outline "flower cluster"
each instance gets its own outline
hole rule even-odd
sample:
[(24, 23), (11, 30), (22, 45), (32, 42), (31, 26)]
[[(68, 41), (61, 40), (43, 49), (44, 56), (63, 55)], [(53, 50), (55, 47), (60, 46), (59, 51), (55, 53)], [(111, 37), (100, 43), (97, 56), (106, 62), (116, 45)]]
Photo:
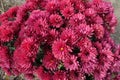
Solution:
[(41, 80), (87, 80), (85, 79), (94, 80), (119, 80), (120, 74), (119, 75), (120, 69), (120, 46), (115, 44), (113, 40), (110, 36), (114, 31), (117, 23), (117, 19), (114, 15), (114, 10), (111, 3), (107, 2), (103, 0), (26, 0), (27, 2), (20, 6), (13, 7), (4, 13), (0, 15), (0, 66), (4, 71), (10, 75), (16, 75), (23, 74), (27, 80), (32, 80), (36, 76)]

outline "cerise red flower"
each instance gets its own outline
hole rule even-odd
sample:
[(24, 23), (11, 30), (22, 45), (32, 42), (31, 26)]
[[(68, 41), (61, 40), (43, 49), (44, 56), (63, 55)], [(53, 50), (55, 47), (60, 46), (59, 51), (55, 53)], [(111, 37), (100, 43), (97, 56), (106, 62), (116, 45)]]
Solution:
[(67, 7), (62, 10), (61, 11), (62, 15), (66, 18), (67, 18), (71, 17), (74, 13), (74, 11), (73, 7)]
[(75, 14), (70, 18), (69, 23), (71, 26), (76, 27), (80, 25), (81, 23), (85, 23), (85, 15), (82, 14), (82, 13), (79, 13)]
[(67, 70), (77, 70), (79, 65), (77, 59), (77, 57), (73, 56), (69, 56), (71, 57), (65, 57), (67, 58), (63, 61), (64, 63), (64, 65)]
[(67, 80), (67, 76), (65, 72), (61, 71), (56, 71), (58, 72), (55, 72), (52, 78), (54, 79), (52, 80)]
[(39, 79), (46, 80), (52, 80), (52, 75), (44, 71), (44, 68), (41, 66), (37, 68), (34, 72), (38, 77)]
[(63, 21), (60, 15), (54, 14), (53, 13), (50, 17), (50, 22), (52, 26), (57, 28), (61, 27), (61, 26), (63, 23)]
[(52, 53), (50, 52), (46, 52), (48, 53), (44, 56), (43, 60), (43, 64), (45, 67), (45, 68), (53, 70), (57, 69), (58, 64), (58, 60), (55, 58), (54, 57)]
[(54, 41), (53, 45), (52, 46), (52, 52), (55, 58), (59, 59), (62, 60), (60, 59), (65, 59), (66, 57), (67, 55), (68, 57), (70, 50), (71, 52), (71, 48), (67, 45), (66, 46), (66, 42), (60, 39), (61, 40)]
[(10, 64), (11, 66), (10, 61), (10, 55), (7, 47), (4, 46), (0, 46), (0, 67), (5, 71), (6, 71), (7, 74), (11, 74), (10, 69)]

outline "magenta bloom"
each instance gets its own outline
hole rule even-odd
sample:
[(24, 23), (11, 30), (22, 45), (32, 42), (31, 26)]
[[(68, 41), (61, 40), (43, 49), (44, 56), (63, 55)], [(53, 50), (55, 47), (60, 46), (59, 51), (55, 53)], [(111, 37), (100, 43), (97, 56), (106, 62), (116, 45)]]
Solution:
[(98, 24), (94, 25), (93, 26), (95, 34), (95, 35), (98, 39), (103, 38), (104, 34), (104, 29), (102, 25), (96, 25)]
[(0, 66), (6, 73), (10, 75), (11, 74), (10, 69), (10, 57), (9, 53), (8, 48), (4, 46), (0, 46)]
[(55, 72), (52, 78), (54, 79), (52, 80), (68, 80), (67, 77), (66, 73), (62, 71), (58, 71), (56, 72)]
[(54, 41), (53, 45), (52, 46), (52, 52), (55, 58), (56, 58), (61, 60), (62, 58), (62, 60), (66, 58), (69, 54), (69, 53), (71, 50), (69, 46), (65, 44), (67, 43), (66, 42), (60, 39), (61, 40)]
[(84, 74), (82, 72), (74, 71), (70, 71), (69, 78), (71, 80), (85, 80)]
[(81, 1), (79, 1), (71, 0), (71, 3), (75, 4), (75, 10), (78, 12), (84, 12), (85, 10), (85, 4)]
[(111, 51), (107, 50), (102, 50), (102, 54), (101, 52), (98, 58), (98, 63), (96, 64), (98, 64), (94, 72), (94, 78), (97, 80), (104, 79), (106, 77), (108, 69), (110, 69), (111, 62), (113, 61), (113, 55)]
[[(106, 20), (110, 26), (107, 28), (112, 32), (115, 32), (115, 27), (117, 23), (117, 19), (115, 15), (114, 17), (114, 14), (110, 14), (106, 16)], [(109, 29), (109, 28), (110, 28), (111, 29)]]
[(59, 0), (59, 4), (60, 10), (63, 10), (64, 8), (71, 7), (71, 1), (69, 0)]
[(67, 58), (63, 61), (65, 63), (63, 63), (66, 69), (71, 71), (72, 70), (77, 70), (79, 65), (77, 59), (77, 57), (73, 56), (71, 56)]
[(66, 18), (67, 18), (71, 17), (74, 13), (74, 11), (73, 7), (67, 7), (62, 10), (61, 11), (62, 15)]
[(93, 20), (95, 24), (103, 24), (103, 20), (99, 15), (92, 18), (92, 20)]
[(48, 69), (54, 70), (57, 69), (58, 64), (58, 60), (55, 58), (54, 57), (52, 53), (49, 52), (44, 56), (43, 61), (43, 65)]
[(47, 4), (46, 4), (45, 8), (48, 12), (53, 13), (57, 11), (58, 9), (58, 4), (56, 3), (59, 3), (55, 0), (50, 0), (52, 1), (48, 0)]
[(86, 9), (85, 14), (87, 16), (92, 17), (96, 16), (96, 11), (92, 8), (88, 8), (90, 9)]
[(82, 51), (80, 51), (82, 52), (78, 54), (81, 59), (81, 63), (82, 69), (84, 72), (89, 74), (93, 73), (96, 67), (97, 60), (96, 57), (97, 53), (96, 48), (90, 47), (86, 49)]
[(54, 39), (55, 41), (59, 33), (59, 32), (54, 29), (53, 29), (48, 32), (50, 33), (45, 36), (45, 40), (48, 44), (52, 45), (52, 44), (54, 41)]
[(70, 19), (69, 23), (72, 27), (76, 27), (80, 25), (81, 23), (85, 23), (85, 16), (81, 13), (80, 13), (73, 15)]
[(93, 0), (96, 2), (93, 4), (97, 5), (93, 8), (97, 9), (97, 12), (101, 14), (104, 13), (106, 13), (113, 12), (113, 8), (111, 3), (110, 2), (106, 2), (101, 0)]
[(81, 37), (87, 36), (91, 36), (93, 31), (91, 27), (90, 29), (90, 26), (85, 24), (81, 24), (77, 27), (76, 28), (76, 33)]
[(94, 79), (96, 80), (100, 80), (104, 79), (106, 75), (106, 71), (102, 70), (95, 70), (93, 76), (94, 74)]
[(31, 56), (34, 58), (35, 58), (38, 51), (39, 44), (38, 46), (34, 38), (27, 38), (25, 39), (24, 40), (21, 44), (20, 49), (22, 49), (22, 51), (24, 51), (28, 57), (32, 57)]
[(112, 68), (112, 72), (116, 72), (119, 73), (120, 69), (120, 64), (119, 66), (120, 62), (120, 45), (118, 45), (117, 48), (116, 52), (115, 50), (115, 55), (113, 55), (114, 59), (112, 63), (111, 70)]
[(75, 32), (71, 29), (68, 28), (64, 30), (61, 34), (60, 38), (65, 41), (67, 41), (68, 44), (73, 44), (75, 42), (76, 38)]
[(17, 6), (13, 6), (15, 7), (11, 7), (10, 9), (7, 9), (9, 10), (3, 13), (5, 14), (1, 14), (0, 19), (0, 21), (4, 21), (3, 22), (8, 20), (13, 21), (16, 19), (15, 17), (17, 13), (19, 7)]
[(25, 52), (18, 48), (18, 49), (15, 50), (13, 57), (13, 61), (12, 68), (15, 75), (17, 75), (22, 73), (29, 74), (27, 73), (32, 73), (33, 69), (32, 68), (31, 60), (27, 57), (27, 53), (26, 55)]
[(4, 23), (4, 24), (0, 26), (0, 41), (7, 42), (13, 39), (14, 31), (12, 28), (14, 27), (9, 25), (12, 25), (12, 23), (6, 23), (8, 22)]
[(56, 14), (50, 16), (50, 21), (51, 25), (57, 28), (60, 28), (63, 23), (63, 21), (61, 17), (62, 16), (60, 16)]
[(110, 67), (112, 63), (110, 62), (112, 62), (114, 58), (113, 57), (113, 53), (111, 51), (107, 50), (102, 50), (99, 56), (98, 61), (99, 59), (98, 63), (98, 67), (97, 68), (101, 70), (101, 69), (108, 70)]
[(52, 78), (51, 74), (48, 73), (44, 71), (43, 67), (39, 66), (41, 67), (38, 67), (35, 71), (36, 76), (37, 75), (39, 79), (46, 80), (52, 80)]
[(85, 48), (90, 49), (88, 48), (92, 47), (92, 44), (90, 40), (86, 37), (84, 38), (83, 38), (79, 41), (77, 45), (79, 46), (77, 47), (79, 47), (83, 50), (87, 49)]
[[(24, 73), (26, 75), (29, 75), (27, 74), (32, 75), (33, 75), (33, 67), (32, 63), (34, 62), (36, 57), (36, 53), (38, 52), (38, 45), (36, 45), (33, 38), (28, 38), (24, 39), (24, 40), (18, 48), (14, 51), (13, 56), (13, 60), (12, 67), (14, 74), (18, 75), (19, 74)], [(29, 76), (25, 76), (27, 77)]]

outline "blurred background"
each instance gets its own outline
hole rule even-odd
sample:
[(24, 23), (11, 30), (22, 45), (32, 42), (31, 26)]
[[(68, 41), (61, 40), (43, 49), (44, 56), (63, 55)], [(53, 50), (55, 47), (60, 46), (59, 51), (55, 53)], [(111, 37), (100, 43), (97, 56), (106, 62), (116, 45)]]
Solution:
[[(120, 43), (120, 0), (107, 0), (105, 1), (110, 1), (113, 5), (115, 10), (115, 14), (118, 20), (118, 22), (115, 33), (111, 35), (113, 39), (114, 39), (116, 43)], [(14, 6), (19, 5), (25, 2), (25, 0), (0, 0), (0, 14), (3, 13), (11, 7)], [(0, 80), (24, 80), (23, 76), (22, 75), (18, 76), (7, 76), (0, 68)], [(35, 80), (37, 80), (36, 78)]]
[(107, 0), (105, 1), (109, 1), (113, 4), (114, 8), (115, 14), (118, 20), (118, 22), (115, 33), (113, 34), (112, 35), (113, 39), (117, 42), (115, 43), (120, 43), (120, 0)]

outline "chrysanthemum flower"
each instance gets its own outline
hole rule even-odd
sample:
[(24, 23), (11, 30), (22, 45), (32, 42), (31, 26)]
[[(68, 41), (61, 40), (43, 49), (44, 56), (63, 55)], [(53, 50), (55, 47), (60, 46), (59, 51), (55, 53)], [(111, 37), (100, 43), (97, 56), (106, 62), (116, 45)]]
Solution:
[(7, 11), (3, 14), (0, 15), (0, 21), (4, 22), (5, 21), (9, 21), (10, 19), (15, 20), (15, 17), (17, 13), (18, 7), (19, 6), (14, 6), (16, 7), (12, 7)]
[(94, 47), (95, 46), (97, 50), (101, 50), (102, 48), (102, 44), (101, 43), (97, 41), (97, 42), (94, 43)]
[(25, 5), (20, 6), (17, 12), (17, 16), (16, 14), (17, 18), (16, 16), (16, 21), (20, 23), (23, 21), (25, 21), (25, 19), (27, 16), (27, 11), (29, 11), (27, 4), (23, 4)]
[(120, 64), (119, 66), (120, 62), (120, 59), (118, 57), (118, 55), (117, 55), (114, 60), (111, 67), (112, 72), (119, 72), (120, 70)]
[(120, 62), (120, 44), (119, 46), (118, 44), (117, 49), (114, 54), (116, 54), (112, 57), (114, 57), (114, 59), (112, 63), (111, 70), (113, 72), (118, 72), (119, 74), (120, 68), (120, 64), (119, 66)]
[(111, 51), (107, 50), (102, 50), (101, 53), (100, 52), (97, 58), (98, 59), (96, 68), (94, 72), (94, 78), (97, 80), (104, 79), (106, 77), (108, 69), (110, 69), (111, 62), (113, 61), (113, 53)]
[(82, 52), (78, 54), (81, 60), (81, 62), (82, 70), (86, 73), (90, 74), (93, 73), (93, 72), (96, 67), (97, 59), (96, 61), (97, 52), (96, 48), (90, 47), (88, 49), (81, 51)]
[(9, 23), (7, 25), (7, 23), (0, 26), (0, 41), (5, 42), (7, 42), (13, 39), (14, 31), (12, 28)]
[(66, 42), (60, 39), (61, 40), (54, 41), (53, 45), (52, 46), (52, 52), (55, 58), (59, 59), (62, 60), (60, 59), (65, 59), (66, 57), (67, 55), (68, 57), (70, 50), (71, 52), (71, 48), (67, 45), (66, 46)]
[(50, 20), (49, 20), (52, 26), (58, 28), (60, 28), (63, 23), (63, 21), (60, 15), (54, 14), (50, 16)]
[(57, 3), (59, 3), (55, 0), (50, 0), (52, 1), (48, 0), (47, 4), (46, 4), (45, 8), (48, 12), (53, 13), (57, 11), (58, 9), (59, 8)]
[(20, 49), (21, 49), (25, 52), (28, 57), (34, 57), (35, 59), (36, 53), (37, 55), (39, 44), (38, 46), (34, 38), (28, 38), (24, 39), (24, 40), (21, 44)]
[(84, 24), (80, 24), (77, 28), (76, 26), (76, 32), (80, 37), (91, 36), (93, 31), (91, 27), (88, 25)]
[(49, 51), (45, 56), (44, 54), (43, 62), (42, 60), (44, 67), (45, 65), (45, 68), (53, 70), (57, 69), (58, 63), (58, 61), (55, 57), (54, 59), (53, 53), (52, 55)]
[(28, 73), (32, 73), (33, 69), (32, 64), (30, 63), (32, 63), (30, 58), (28, 58), (26, 52), (22, 51), (23, 50), (19, 48), (17, 49), (16, 49), (14, 53), (13, 58), (12, 68), (15, 75), (21, 74), (22, 73), (27, 74)]
[(53, 29), (48, 31), (50, 32), (46, 35), (44, 40), (46, 40), (44, 41), (48, 43), (46, 44), (53, 45), (51, 44), (55, 41), (53, 40), (56, 40), (57, 36), (58, 38), (59, 32), (57, 30)]
[(93, 8), (89, 8), (85, 10), (85, 15), (91, 17), (92, 17), (96, 16), (96, 12)]
[(60, 38), (65, 41), (67, 41), (67, 42), (69, 45), (74, 43), (76, 39), (76, 37), (75, 33), (72, 29), (66, 28), (61, 34)]
[(97, 64), (96, 66), (96, 64), (97, 62), (94, 58), (93, 60), (89, 60), (88, 62), (81, 61), (81, 65), (80, 63), (81, 67), (81, 69), (84, 73), (89, 74), (93, 74), (95, 69), (96, 69)]
[(42, 66), (38, 67), (35, 71), (36, 76), (37, 75), (39, 79), (46, 80), (52, 80), (52, 75), (45, 71), (44, 70)]
[(77, 44), (79, 48), (80, 46), (81, 50), (88, 49), (93, 46), (92, 45), (92, 44), (89, 38), (85, 37), (86, 38), (81, 38), (83, 39), (79, 40)]
[[(35, 21), (39, 19), (39, 18), (46, 19), (48, 18), (49, 14), (47, 11), (35, 10), (34, 9), (31, 13), (30, 18), (29, 16), (29, 20), (26, 21), (26, 24), (30, 25), (28, 24), (32, 25), (32, 23), (31, 22), (35, 20)], [(37, 15), (36, 16), (36, 14), (37, 14)]]
[(106, 14), (107, 13), (113, 12), (113, 8), (111, 3), (110, 2), (106, 2), (102, 0), (96, 1), (98, 0), (93, 0), (95, 1), (94, 4), (95, 5), (94, 8), (98, 11), (96, 12), (101, 14), (104, 13)]
[(98, 16), (93, 17), (92, 20), (95, 24), (103, 24), (103, 20), (101, 16), (100, 18), (99, 14)]
[(0, 67), (8, 74), (10, 74), (10, 57), (9, 53), (8, 48), (4, 46), (0, 46)]
[(81, 23), (85, 23), (85, 17), (82, 13), (78, 13), (74, 15), (70, 18), (69, 23), (72, 27), (76, 27), (80, 25)]
[(71, 57), (67, 57), (63, 62), (64, 65), (66, 69), (71, 71), (72, 70), (77, 70), (79, 65), (78, 60), (77, 62), (77, 57), (73, 56), (69, 56)]
[(58, 71), (56, 72), (55, 72), (52, 78), (54, 79), (52, 80), (68, 80), (67, 77), (66, 73), (62, 71)]
[(44, 34), (47, 28), (48, 28), (48, 24), (46, 19), (43, 19), (41, 18), (36, 21), (35, 22), (34, 27), (32, 26), (33, 31), (38, 35), (40, 35), (44, 36)]
[(62, 15), (66, 18), (67, 18), (71, 17), (74, 13), (74, 11), (73, 7), (67, 7), (62, 10), (61, 11)]
[(59, 4), (60, 10), (62, 10), (67, 7), (71, 7), (71, 3), (70, 0), (59, 0)]
[(96, 24), (92, 26), (94, 27), (93, 28), (95, 33), (96, 38), (100, 39), (103, 38), (104, 34), (104, 27), (101, 25)]
[(84, 3), (83, 3), (80, 1), (75, 0), (77, 1), (74, 0), (71, 0), (71, 3), (74, 4), (75, 8), (76, 11), (79, 12), (84, 12), (85, 11), (85, 7)]
[(33, 72), (33, 67), (32, 63), (35, 61), (36, 55), (38, 51), (38, 45), (35, 44), (37, 43), (35, 43), (33, 38), (27, 38), (21, 43), (20, 47), (17, 48), (14, 52), (13, 56), (13, 60), (12, 67), (14, 74), (21, 74), (22, 73), (27, 74), (31, 74), (32, 76)]
[(115, 31), (115, 27), (117, 23), (117, 19), (114, 15), (113, 13), (110, 14), (106, 16), (106, 22), (110, 25), (106, 27), (109, 28), (107, 29), (111, 31), (109, 32), (114, 32)]
[(93, 75), (95, 80), (101, 80), (105, 78), (106, 76), (106, 70), (105, 72), (103, 68), (102, 70), (95, 70)]
[[(25, 32), (22, 33), (20, 32), (20, 34), (22, 34), (22, 35), (28, 35), (29, 36), (29, 35), (38, 36), (39, 35), (39, 36), (46, 36), (46, 29), (48, 28), (48, 23), (47, 22), (49, 21), (47, 20), (48, 19), (49, 13), (45, 11), (35, 10), (31, 13), (30, 17), (28, 19), (25, 24), (26, 24), (26, 26), (23, 26), (23, 29), (21, 29), (26, 31), (26, 34), (25, 34)], [(37, 14), (39, 14), (38, 16)], [(28, 31), (29, 28), (29, 31)], [(31, 22), (33, 22), (31, 23)], [(25, 29), (24, 29), (25, 28)], [(26, 29), (27, 29), (27, 30)], [(23, 34), (24, 33), (24, 34)]]
[(113, 63), (110, 62), (112, 62), (114, 58), (113, 57), (113, 53), (109, 50), (105, 50), (103, 49), (99, 55), (98, 58), (98, 67), (96, 68), (103, 69), (106, 71), (111, 67), (109, 66)]
[(111, 27), (116, 26), (117, 22), (117, 18), (115, 17), (113, 13), (110, 14), (106, 16), (106, 20), (109, 24)]
[(69, 75), (69, 79), (72, 80), (84, 80), (85, 78), (84, 74), (82, 72), (76, 71), (70, 71)]

